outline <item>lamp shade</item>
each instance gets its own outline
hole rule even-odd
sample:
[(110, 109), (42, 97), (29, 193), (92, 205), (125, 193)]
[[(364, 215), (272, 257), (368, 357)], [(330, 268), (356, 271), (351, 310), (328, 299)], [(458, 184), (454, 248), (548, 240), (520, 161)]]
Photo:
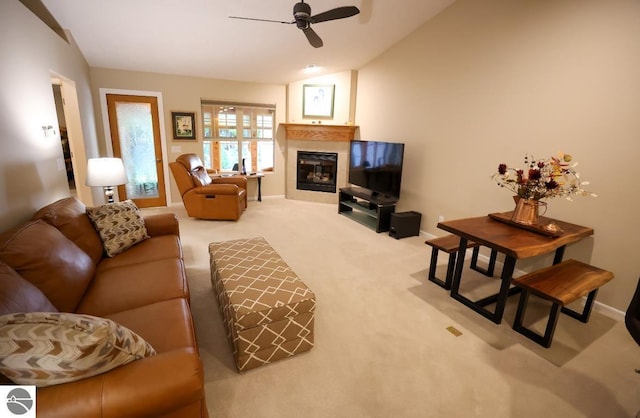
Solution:
[(88, 186), (103, 186), (101, 187), (122, 185), (127, 183), (127, 178), (122, 160), (119, 158), (92, 158), (88, 160), (86, 184)]

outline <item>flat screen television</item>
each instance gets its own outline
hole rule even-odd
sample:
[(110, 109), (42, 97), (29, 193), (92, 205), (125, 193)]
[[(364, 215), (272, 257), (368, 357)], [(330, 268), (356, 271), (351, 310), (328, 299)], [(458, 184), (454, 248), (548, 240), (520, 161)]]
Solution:
[(349, 183), (372, 191), (374, 195), (379, 194), (399, 199), (400, 193), (403, 164), (404, 144), (387, 142), (355, 140), (350, 143)]

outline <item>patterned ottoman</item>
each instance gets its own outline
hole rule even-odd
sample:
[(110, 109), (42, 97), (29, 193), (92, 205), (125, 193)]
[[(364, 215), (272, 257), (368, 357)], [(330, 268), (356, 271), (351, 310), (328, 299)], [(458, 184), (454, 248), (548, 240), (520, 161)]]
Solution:
[(210, 243), (209, 247), (212, 284), (217, 297), (227, 332), (227, 336), (232, 346), (237, 369), (241, 372), (255, 368), (311, 349), (314, 344), (314, 323), (315, 297), (313, 293), (271, 247), (263, 237)]

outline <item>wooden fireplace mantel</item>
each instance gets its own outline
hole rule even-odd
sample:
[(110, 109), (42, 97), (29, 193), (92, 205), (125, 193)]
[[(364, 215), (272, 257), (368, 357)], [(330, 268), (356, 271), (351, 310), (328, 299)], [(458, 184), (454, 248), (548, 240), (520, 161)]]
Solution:
[(313, 124), (302, 124), (284, 123), (283, 125), (286, 131), (286, 139), (297, 140), (333, 141), (336, 142), (348, 142), (354, 139), (355, 132), (358, 128), (358, 126), (350, 125), (335, 125)]

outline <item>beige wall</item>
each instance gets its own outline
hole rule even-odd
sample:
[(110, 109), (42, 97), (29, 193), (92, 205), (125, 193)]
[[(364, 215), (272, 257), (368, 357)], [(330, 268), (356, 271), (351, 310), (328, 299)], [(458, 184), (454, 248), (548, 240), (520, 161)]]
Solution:
[[(291, 123), (310, 124), (320, 122), (324, 124), (335, 125), (352, 125), (355, 117), (355, 96), (357, 84), (357, 71), (351, 70), (306, 79), (292, 82), (288, 86), (288, 107), (287, 122)], [(303, 85), (319, 84), (334, 85), (334, 112), (332, 118), (315, 118), (303, 117)]]
[[(407, 144), (400, 210), (416, 210), (423, 214), (422, 229), (437, 235), (444, 234), (436, 226), (438, 214), (448, 219), (480, 215), (513, 209), (510, 192), (497, 187), (489, 178), (499, 163), (520, 164), (526, 152), (542, 158), (561, 151), (574, 155), (583, 179), (592, 181), (589, 188), (598, 194), (598, 198), (576, 198), (574, 202), (549, 200), (548, 216), (595, 228), (595, 237), (568, 248), (566, 255), (615, 272), (616, 279), (601, 290), (598, 301), (625, 311), (640, 274), (640, 227), (638, 186), (640, 147), (640, 2), (633, 0), (572, 0), (550, 1), (500, 0), (459, 0), (440, 15), (359, 71), (356, 122), (360, 127), (362, 137), (403, 141)], [(543, 261), (519, 263), (517, 267), (529, 269)]]
[[(164, 108), (162, 118), (165, 128), (168, 161), (174, 161), (182, 153), (196, 153), (203, 156), (202, 143), (203, 139), (201, 126), (202, 116), (200, 107), (201, 99), (207, 99), (253, 103), (276, 104), (276, 123), (283, 123), (286, 118), (286, 85), (251, 83), (158, 74), (98, 68), (91, 68), (91, 76), (96, 109), (100, 109), (99, 89), (116, 89), (161, 92)], [(278, 128), (275, 148), (275, 169), (273, 173), (268, 173), (262, 181), (262, 196), (276, 195), (280, 196), (284, 195), (284, 154), (285, 146), (283, 129)], [(196, 141), (173, 141), (171, 111), (195, 112), (197, 126)], [(97, 116), (98, 134), (102, 152), (106, 154), (104, 127), (100, 110)], [(171, 201), (175, 203), (182, 201), (172, 176), (169, 174), (171, 185)], [(251, 181), (249, 193), (250, 198), (257, 196), (256, 183)], [(181, 147), (181, 152), (172, 152), (172, 147)]]
[[(89, 78), (89, 68), (77, 47), (64, 41), (18, 1), (1, 1), (0, 6), (0, 25), (2, 32), (0, 39), (0, 84), (0, 230), (4, 230), (30, 217), (35, 210), (62, 197), (70, 196), (60, 141), (57, 116), (51, 81), (52, 73), (75, 83), (80, 114), (81, 135), (74, 140), (83, 141), (88, 155), (95, 155), (97, 151)], [(53, 125), (57, 135), (44, 137), (42, 125)]]

